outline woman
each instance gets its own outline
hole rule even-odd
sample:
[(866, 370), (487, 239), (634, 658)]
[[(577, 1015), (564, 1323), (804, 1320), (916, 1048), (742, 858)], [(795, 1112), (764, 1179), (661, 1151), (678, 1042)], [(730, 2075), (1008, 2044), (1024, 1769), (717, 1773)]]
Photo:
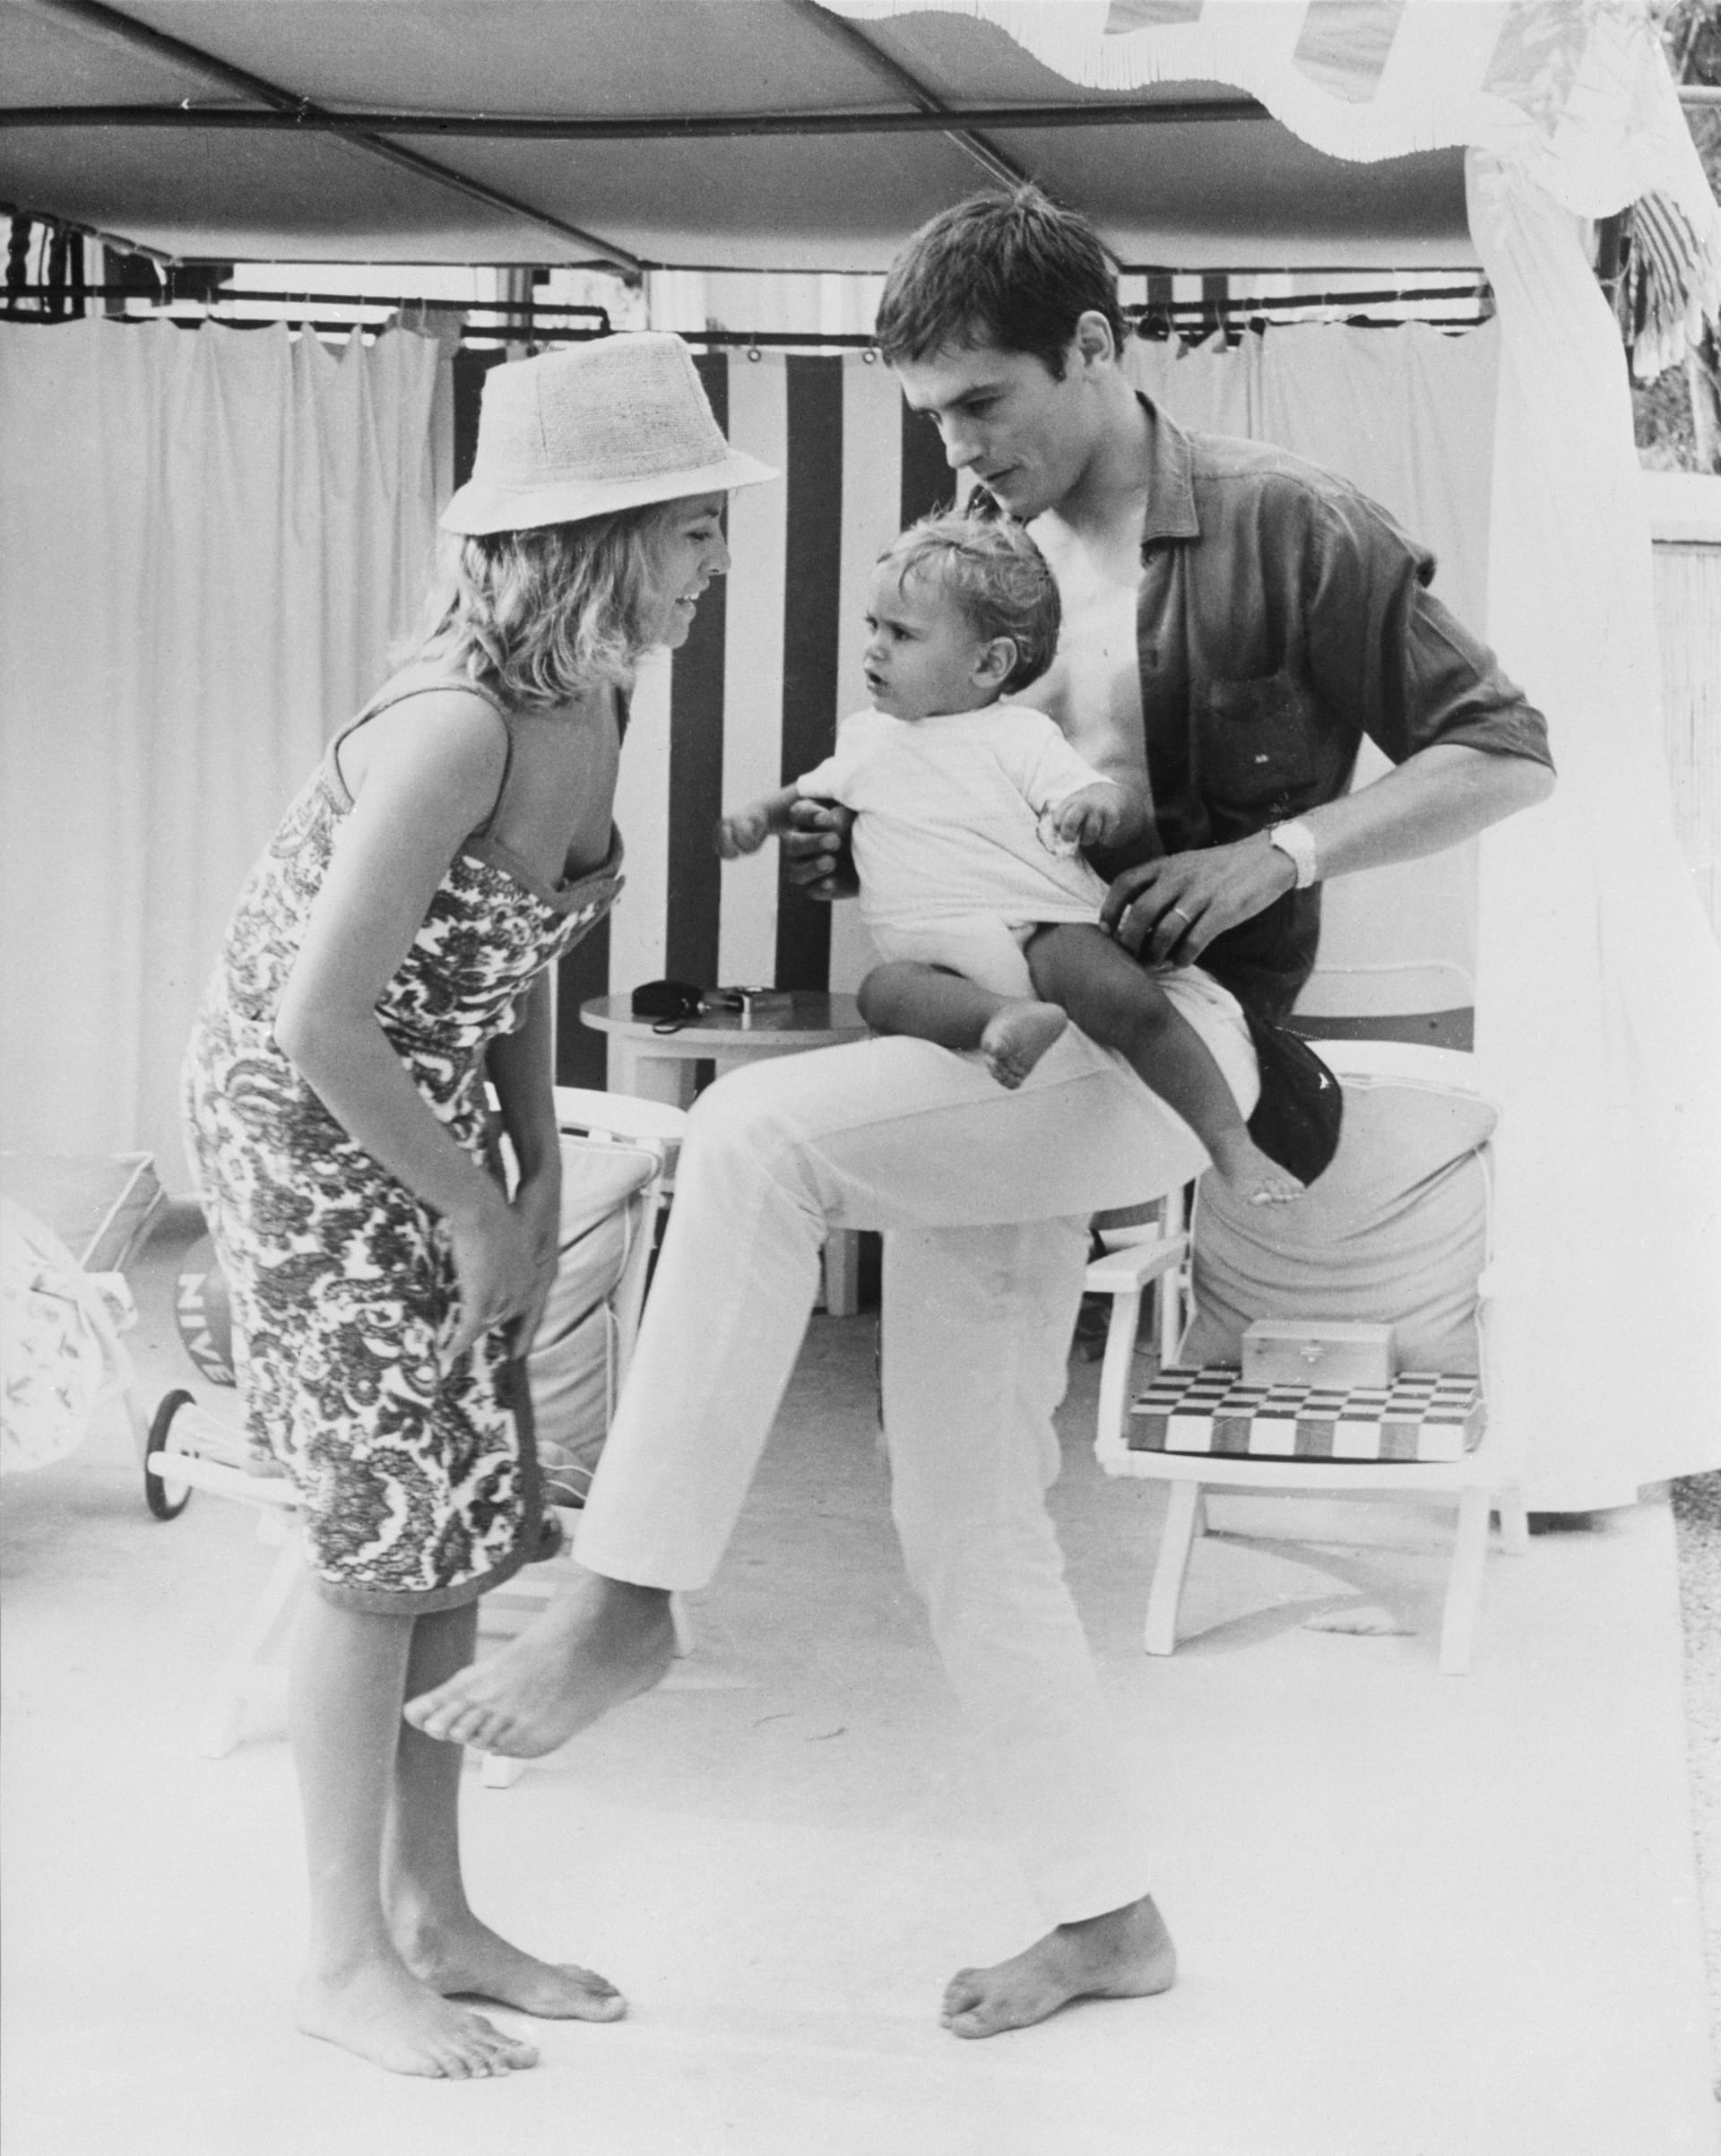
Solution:
[[(726, 491), (774, 475), (726, 445), (679, 339), (636, 334), (500, 368), (487, 381), (475, 470), (441, 519), (458, 538), (412, 659), (337, 738), (243, 888), (188, 1052), (187, 1104), (205, 1206), (233, 1294), (247, 1427), (298, 1485), (315, 1583), (294, 1643), (290, 1718), (310, 1868), (312, 1935), (298, 2025), (397, 2072), (461, 2078), (527, 2067), (537, 2055), (447, 1996), (479, 1995), (541, 2016), (612, 2020), (624, 2004), (601, 1977), (528, 1957), (477, 1920), (462, 1887), (456, 1831), (460, 1753), (401, 1724), (402, 1700), (463, 1667), (474, 1650), (477, 1598), (540, 1552), (543, 1513), (520, 1365), (554, 1273), (561, 1173), (552, 1089), (549, 967), (615, 901), (621, 855), (611, 818), (626, 688), (643, 653), (684, 642), (700, 594), (729, 566), (720, 523)], [(494, 1087), (517, 1177), (510, 1196), (501, 1174), (485, 1081)]]

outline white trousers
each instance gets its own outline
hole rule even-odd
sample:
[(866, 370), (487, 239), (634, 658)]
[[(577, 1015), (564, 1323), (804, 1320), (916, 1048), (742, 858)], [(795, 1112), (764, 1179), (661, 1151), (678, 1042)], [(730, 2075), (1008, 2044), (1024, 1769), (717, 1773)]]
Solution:
[(1199, 1173), (1206, 1157), (1189, 1128), (1128, 1069), (1071, 1027), (1017, 1092), (999, 1088), (977, 1062), (908, 1038), (884, 1039), (756, 1064), (722, 1078), (698, 1101), (677, 1172), (675, 1201), (627, 1383), (575, 1542), (577, 1560), (603, 1575), (675, 1589), (704, 1585), (722, 1557), (792, 1370), (816, 1291), (823, 1240), (835, 1228), (885, 1230), (883, 1387), (894, 1515), (912, 1582), (926, 1602), (935, 1642), (982, 1749), (998, 1810), (1053, 1924), (1120, 1907), (1149, 1891), (1138, 1796), (1111, 1727), (1044, 1501), (1059, 1460), (1051, 1416), (1061, 1399), (1093, 1212), (1152, 1199)]

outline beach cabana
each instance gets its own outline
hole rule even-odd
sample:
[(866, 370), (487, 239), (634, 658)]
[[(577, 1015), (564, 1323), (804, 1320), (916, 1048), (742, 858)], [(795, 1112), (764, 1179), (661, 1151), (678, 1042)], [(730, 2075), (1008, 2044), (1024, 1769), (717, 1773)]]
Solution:
[[(1630, 1502), (1640, 1484), (1721, 1461), (1721, 959), (1674, 841), (1661, 740), (1648, 550), (1619, 334), (1592, 264), (1595, 222), (1636, 205), (1650, 260), (1645, 362), (1672, 355), (1721, 291), (1721, 229), (1645, 8), (1627, 0), (983, 0), (913, 8), (892, 0), (597, 0), (573, 6), (157, 0), (122, 12), (84, 0), (35, 0), (0, 19), (0, 194), (16, 208), (176, 260), (609, 264), (669, 301), (687, 272), (878, 272), (911, 226), (974, 185), (1028, 173), (1094, 217), (1143, 305), (1176, 273), (1207, 275), (1215, 304), (1248, 272), (1481, 270), (1494, 317), (1466, 334), (1325, 323), (1131, 348), (1138, 379), (1190, 423), (1265, 436), (1353, 473), (1441, 554), (1441, 587), (1549, 713), (1563, 784), (1549, 806), (1491, 835), (1471, 860), (1352, 880), (1331, 893), (1324, 968), (1423, 959), (1470, 979), (1482, 1082), (1503, 1104), (1494, 1303), (1508, 1319), (1498, 1404), (1533, 1430), (1532, 1504), (1560, 1511)], [(0, 328), (4, 486), (6, 1082), (14, 1143), (82, 1150), (146, 1144), (176, 1167), (171, 1076), (201, 972), (244, 865), (325, 732), (364, 693), (410, 615), (460, 420), (442, 346), (411, 332), (334, 353), (310, 338), (139, 326), (93, 316)], [(721, 886), (698, 835), (716, 801), (803, 762), (859, 693), (854, 588), (878, 542), (943, 484), (935, 453), (867, 355), (740, 346), (713, 348), (706, 379), (736, 440), (785, 468), (786, 482), (735, 505), (736, 573), (678, 666), (642, 682), (621, 809), (634, 868), (599, 986), (667, 970), (843, 984), (864, 958), (851, 934), (782, 899), (766, 865)]]

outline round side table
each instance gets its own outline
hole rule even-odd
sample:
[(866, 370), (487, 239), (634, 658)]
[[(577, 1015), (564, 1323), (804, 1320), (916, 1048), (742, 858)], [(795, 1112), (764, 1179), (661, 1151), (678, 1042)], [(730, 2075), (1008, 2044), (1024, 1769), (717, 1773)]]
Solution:
[[(739, 1010), (713, 1011), (686, 1021), (668, 1022), (634, 1016), (627, 994), (592, 998), (580, 1006), (582, 1023), (608, 1035), (610, 1090), (686, 1108), (693, 1102), (696, 1062), (711, 1061), (719, 1075), (753, 1061), (865, 1039), (868, 1030), (852, 996), (797, 990), (786, 1009), (759, 1012), (746, 1025)], [(838, 1230), (826, 1243), (824, 1262), (826, 1308), (832, 1316), (853, 1315), (858, 1308), (858, 1236)]]

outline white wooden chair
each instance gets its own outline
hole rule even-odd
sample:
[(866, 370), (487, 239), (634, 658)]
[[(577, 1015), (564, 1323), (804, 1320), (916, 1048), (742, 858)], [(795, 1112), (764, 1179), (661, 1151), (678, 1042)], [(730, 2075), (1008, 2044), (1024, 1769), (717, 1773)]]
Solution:
[[(1335, 1164), (1295, 1206), (1280, 1209), (1230, 1206), (1215, 1177), (1203, 1178), (1189, 1232), (1178, 1220), (1115, 1234), (1088, 1271), (1088, 1289), (1113, 1298), (1098, 1410), (1097, 1457), (1108, 1474), (1166, 1482), (1170, 1499), (1147, 1601), (1144, 1645), (1154, 1655), (1172, 1652), (1180, 1591), (1194, 1544), (1206, 1529), (1208, 1494), (1232, 1490), (1291, 1496), (1423, 1499), (1457, 1511), (1440, 1639), (1440, 1667), (1458, 1674), (1469, 1666), (1492, 1517), (1499, 1516), (1506, 1551), (1527, 1548), (1519, 1432), (1490, 1424), (1468, 1450), (1450, 1433), (1401, 1421), (1367, 1401), (1339, 1416), (1321, 1397), (1299, 1417), (1282, 1397), (1267, 1405), (1232, 1394), (1227, 1413), (1215, 1415), (1211, 1372), (1238, 1366), (1241, 1329), (1252, 1318), (1377, 1321), (1395, 1327), (1396, 1368), (1476, 1374), (1486, 1410), (1489, 1342), (1485, 1304), (1491, 1108), (1473, 1089), (1466, 1054), (1397, 1042), (1321, 1039), (1316, 1045), (1345, 1086), (1345, 1126)], [(1156, 1289), (1163, 1381), (1137, 1396), (1135, 1362), (1142, 1296)], [(1195, 1389), (1183, 1374), (1197, 1369), (1208, 1381)], [(1453, 1457), (1383, 1457), (1433, 1450)]]
[[(560, 1486), (577, 1498), (595, 1458), (636, 1337), (665, 1183), (687, 1119), (680, 1108), (609, 1093), (558, 1087), (555, 1095), (564, 1151), (563, 1266), (529, 1364), (536, 1420), (544, 1450), (560, 1453)], [(258, 1537), (281, 1548), (271, 1576), (229, 1649), (199, 1724), (198, 1748), (207, 1758), (223, 1757), (240, 1743), (250, 1701), (278, 1696), (283, 1675), (278, 1660), (304, 1569), (294, 1488), (286, 1480), (248, 1471), (243, 1433), (182, 1392), (163, 1402), (144, 1468), (152, 1507), (169, 1518), (194, 1488), (247, 1504), (256, 1511)], [(541, 1604), (553, 1588), (556, 1560), (532, 1566), (480, 1604), (487, 1625), (500, 1629)], [(485, 1760), (486, 1782), (506, 1787), (523, 1763), (491, 1757)], [(566, 1539), (576, 1511), (555, 1506)]]

